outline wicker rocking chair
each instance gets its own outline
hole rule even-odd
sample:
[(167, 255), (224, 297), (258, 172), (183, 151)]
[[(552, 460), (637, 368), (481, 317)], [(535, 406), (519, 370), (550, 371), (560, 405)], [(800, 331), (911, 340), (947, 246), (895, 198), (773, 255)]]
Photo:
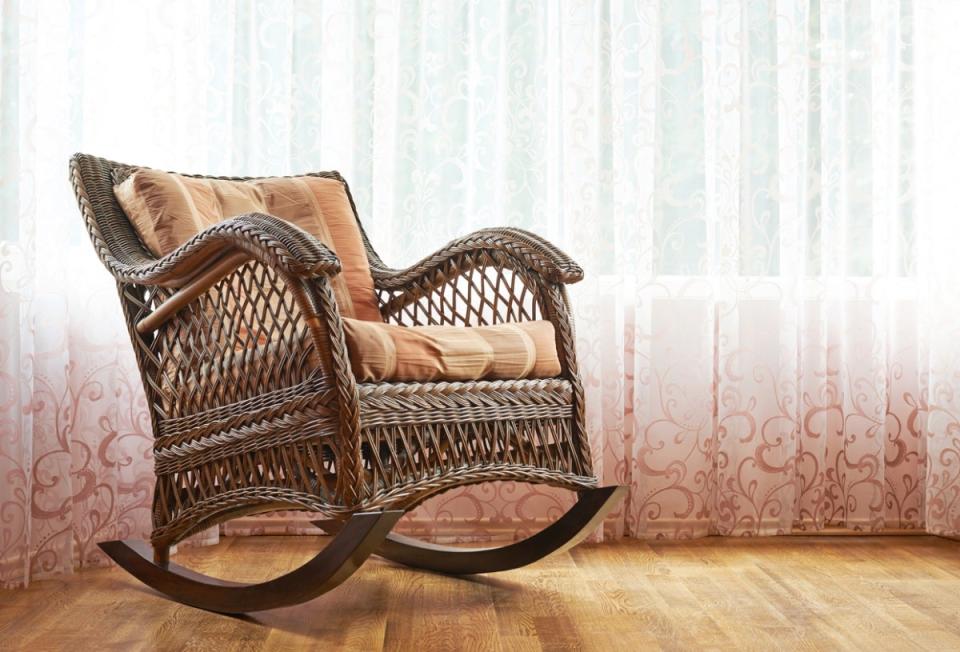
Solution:
[[(263, 214), (244, 214), (212, 225), (160, 259), (147, 250), (113, 193), (114, 185), (137, 168), (78, 153), (70, 161), (71, 180), (85, 224), (98, 255), (115, 279), (147, 398), (153, 429), (156, 480), (151, 541), (113, 541), (100, 544), (106, 554), (141, 581), (177, 601), (216, 612), (237, 613), (281, 607), (312, 599), (346, 580), (372, 553), (409, 566), (450, 574), (483, 573), (517, 568), (582, 541), (622, 499), (623, 487), (597, 488), (584, 426), (583, 399), (565, 284), (580, 281), (583, 271), (562, 252), (535, 235), (513, 228), (483, 230), (455, 241), (406, 270), (386, 267), (363, 234), (382, 320), (391, 324), (475, 326), (542, 319), (553, 323), (562, 373), (554, 378), (460, 382), (357, 383), (348, 357), (341, 316), (330, 282), (341, 270), (340, 259), (317, 239), (285, 221)], [(577, 503), (555, 523), (530, 538), (499, 548), (478, 550), (438, 546), (389, 533), (400, 516), (428, 498), (455, 487), (500, 480), (540, 483), (580, 492)], [(268, 582), (245, 585), (210, 578), (169, 562), (169, 548), (192, 534), (233, 518), (277, 510), (309, 510), (335, 539), (304, 566)], [(254, 326), (272, 331), (269, 350), (238, 347), (235, 342)], [(337, 180), (347, 186), (336, 172), (308, 175)]]

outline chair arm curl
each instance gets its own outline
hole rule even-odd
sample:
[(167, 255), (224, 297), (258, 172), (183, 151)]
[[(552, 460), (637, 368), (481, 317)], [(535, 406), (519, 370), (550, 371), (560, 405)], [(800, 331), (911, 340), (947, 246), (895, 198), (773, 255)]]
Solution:
[(459, 254), (485, 250), (494, 250), (506, 254), (520, 266), (541, 276), (544, 280), (555, 283), (572, 284), (583, 279), (583, 269), (565, 253), (538, 235), (517, 228), (502, 227), (483, 229), (452, 241), (433, 254), (406, 269), (398, 270), (373, 265), (372, 271), (379, 290), (400, 290), (440, 267)]
[(332, 276), (340, 272), (341, 266), (336, 254), (314, 237), (296, 226), (273, 216), (259, 213), (247, 213), (210, 226), (167, 255), (145, 263), (128, 265), (114, 259), (107, 262), (117, 281), (135, 283), (141, 285), (158, 285), (166, 287), (179, 287), (194, 277), (211, 263), (215, 263), (225, 255), (243, 253), (291, 277), (310, 278), (323, 275)]

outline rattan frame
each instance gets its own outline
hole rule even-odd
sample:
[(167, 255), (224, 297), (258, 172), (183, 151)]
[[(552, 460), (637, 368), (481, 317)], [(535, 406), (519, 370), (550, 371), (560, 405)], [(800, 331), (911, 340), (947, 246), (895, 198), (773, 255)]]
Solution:
[[(516, 480), (579, 490), (596, 486), (583, 418), (583, 391), (577, 368), (573, 326), (565, 285), (582, 279), (582, 269), (561, 251), (534, 234), (514, 228), (485, 229), (456, 240), (405, 270), (385, 266), (361, 226), (382, 316), (386, 322), (407, 325), (483, 325), (542, 318), (554, 323), (562, 374), (547, 380), (357, 384), (347, 357), (341, 318), (328, 280), (341, 270), (337, 256), (311, 235), (278, 218), (260, 214), (240, 215), (209, 228), (166, 256), (158, 259), (145, 248), (115, 198), (111, 188), (135, 167), (79, 153), (70, 160), (70, 177), (93, 247), (115, 280), (145, 389), (153, 428), (156, 476), (151, 543), (161, 552), (194, 532), (238, 516), (276, 510), (310, 510), (324, 518), (342, 520), (354, 513), (384, 510), (408, 511), (432, 495), (460, 486), (498, 480)], [(313, 174), (342, 181), (360, 225), (347, 182), (335, 171)], [(269, 334), (267, 345), (250, 333)]]

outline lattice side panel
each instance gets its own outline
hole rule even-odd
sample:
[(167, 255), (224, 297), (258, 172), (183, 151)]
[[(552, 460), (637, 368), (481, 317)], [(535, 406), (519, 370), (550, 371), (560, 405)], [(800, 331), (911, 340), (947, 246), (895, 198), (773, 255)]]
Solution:
[(572, 414), (570, 383), (564, 380), (550, 379), (531, 381), (491, 381), (476, 383), (399, 384), (389, 388), (367, 385), (361, 387), (362, 451), (367, 480), (374, 493), (440, 476), (455, 476), (465, 470), (506, 464), (569, 473), (576, 473), (575, 452), (571, 443)]
[(162, 400), (162, 412), (166, 418), (178, 418), (258, 396), (265, 390), (295, 385), (306, 381), (315, 370), (313, 343), (293, 297), (276, 271), (257, 262), (249, 262), (211, 288), (179, 312), (160, 329), (151, 348), (159, 361), (157, 384)]
[(323, 374), (310, 332), (291, 293), (278, 273), (257, 262), (249, 262), (208, 290), (153, 333), (137, 334), (133, 326), (172, 294), (172, 290), (123, 286), (126, 311), (151, 403), (155, 432), (154, 452), (157, 481), (154, 503), (155, 537), (173, 536), (194, 521), (235, 505), (235, 501), (321, 501), (333, 499), (336, 477), (337, 398), (327, 374)]
[(509, 258), (501, 252), (492, 249), (456, 255), (403, 290), (379, 291), (379, 299), (387, 322), (411, 326), (418, 325), (459, 325), (474, 326), (541, 319), (543, 314), (538, 279), (530, 273), (513, 269)]

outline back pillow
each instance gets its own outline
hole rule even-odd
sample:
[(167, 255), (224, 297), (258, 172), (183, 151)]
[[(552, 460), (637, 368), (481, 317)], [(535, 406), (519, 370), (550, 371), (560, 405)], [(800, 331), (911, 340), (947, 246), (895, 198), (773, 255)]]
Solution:
[(381, 321), (372, 278), (361, 234), (344, 184), (337, 179), (314, 176), (268, 178), (242, 181), (196, 178), (149, 169), (138, 169), (114, 188), (114, 194), (145, 245), (157, 256), (166, 255), (208, 226), (243, 213), (258, 212), (270, 214), (290, 222), (311, 234), (333, 250), (341, 260), (342, 272), (332, 279), (332, 288), (342, 314), (347, 317), (369, 321)]

